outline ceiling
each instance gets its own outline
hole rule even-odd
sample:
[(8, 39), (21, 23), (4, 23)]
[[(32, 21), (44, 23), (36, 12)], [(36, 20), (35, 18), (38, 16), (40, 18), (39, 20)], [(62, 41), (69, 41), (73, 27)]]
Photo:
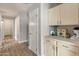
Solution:
[(49, 3), (49, 8), (52, 8), (58, 5), (59, 5), (63, 3)]
[(32, 4), (28, 3), (30, 4), (26, 3), (0, 3), (0, 14), (5, 17), (5, 16), (10, 17), (14, 17), (21, 13), (23, 13), (27, 12), (30, 6), (32, 6)]
[[(0, 3), (0, 15), (1, 13), (2, 17), (7, 18), (14, 18), (18, 15), (22, 13), (26, 13), (29, 9), (32, 5), (33, 7), (33, 3)], [(49, 5), (50, 8), (58, 5), (62, 3), (49, 3), (50, 7)]]

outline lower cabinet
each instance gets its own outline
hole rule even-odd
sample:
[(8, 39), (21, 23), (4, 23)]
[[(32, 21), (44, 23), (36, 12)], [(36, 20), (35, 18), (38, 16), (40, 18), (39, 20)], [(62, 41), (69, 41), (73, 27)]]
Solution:
[(69, 42), (61, 41), (54, 40), (49, 38), (50, 39), (46, 38), (45, 41), (45, 49), (44, 47), (45, 51), (45, 55), (48, 56), (79, 56), (79, 47), (71, 44)]
[(44, 47), (45, 51), (45, 55), (48, 56), (56, 56), (56, 41), (54, 41), (50, 39), (46, 39), (45, 42), (45, 49)]
[(73, 45), (63, 42), (58, 42), (58, 56), (77, 56), (78, 54), (78, 52), (79, 48)]

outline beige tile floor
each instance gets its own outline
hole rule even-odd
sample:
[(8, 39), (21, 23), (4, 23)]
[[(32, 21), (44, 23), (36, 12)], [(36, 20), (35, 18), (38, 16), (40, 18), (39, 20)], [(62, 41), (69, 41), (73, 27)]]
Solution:
[(7, 38), (3, 40), (3, 44), (1, 45), (2, 47), (0, 49), (0, 56), (36, 56), (36, 54), (34, 54), (30, 49), (29, 51), (27, 42), (23, 43), (17, 43), (14, 39), (10, 38)]

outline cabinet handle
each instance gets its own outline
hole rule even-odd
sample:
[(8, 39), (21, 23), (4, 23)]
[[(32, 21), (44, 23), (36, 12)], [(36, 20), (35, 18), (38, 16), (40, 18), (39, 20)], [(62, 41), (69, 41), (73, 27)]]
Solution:
[(70, 48), (64, 45), (62, 45), (63, 47), (68, 48)]

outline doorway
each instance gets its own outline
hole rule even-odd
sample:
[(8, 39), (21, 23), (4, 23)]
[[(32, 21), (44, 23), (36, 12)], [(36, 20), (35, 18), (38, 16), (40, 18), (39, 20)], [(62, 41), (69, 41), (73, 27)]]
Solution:
[(2, 46), (2, 47), (6, 47), (10, 46), (15, 42), (14, 35), (14, 20), (12, 19), (3, 18), (2, 33), (3, 33)]
[(4, 19), (4, 39), (11, 38), (13, 38), (13, 31), (14, 25), (13, 27), (14, 23), (13, 25), (13, 20), (11, 19)]

